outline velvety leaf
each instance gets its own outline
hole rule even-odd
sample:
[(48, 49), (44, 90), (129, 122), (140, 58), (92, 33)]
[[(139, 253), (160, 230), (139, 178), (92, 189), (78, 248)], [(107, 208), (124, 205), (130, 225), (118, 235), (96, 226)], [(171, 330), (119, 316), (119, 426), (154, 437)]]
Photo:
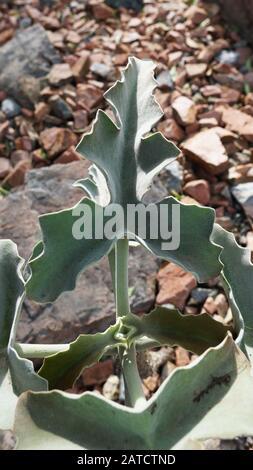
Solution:
[[(116, 82), (104, 95), (106, 100), (112, 107), (115, 114), (116, 124), (111, 120), (105, 112), (99, 110), (91, 131), (84, 135), (77, 149), (81, 154), (93, 162), (99, 171), (103, 173), (111, 197), (109, 202), (121, 204), (124, 208), (127, 204), (138, 202), (149, 186), (154, 175), (178, 156), (180, 152), (174, 144), (158, 133), (145, 136), (159, 120), (163, 114), (153, 95), (153, 91), (157, 84), (153, 75), (155, 64), (151, 61), (144, 61), (131, 57), (120, 81)], [(93, 173), (93, 180), (100, 191), (101, 185), (97, 175)]]
[(12, 427), (16, 403), (19, 395), (26, 390), (47, 390), (47, 382), (34, 373), (32, 362), (28, 360), (20, 358), (14, 348), (16, 329), (24, 294), (24, 283), (21, 272), (24, 261), (18, 254), (16, 245), (9, 240), (0, 240), (0, 429), (7, 429)]
[(229, 439), (242, 435), (253, 435), (253, 379), (250, 375), (249, 364), (243, 353), (235, 345), (230, 335), (218, 346), (207, 351), (195, 362), (186, 367), (179, 368), (168, 377), (159, 390), (141, 409), (132, 409), (109, 401), (93, 393), (85, 393), (80, 396), (55, 391), (46, 393), (26, 393), (20, 398), (17, 412), (15, 429), (18, 439), (18, 449), (130, 449), (144, 450), (186, 448), (193, 446), (196, 439), (220, 438)]
[(197, 354), (201, 354), (207, 349), (218, 345), (225, 337), (228, 331), (227, 327), (212, 319), (208, 314), (194, 315), (183, 315), (174, 309), (168, 309), (164, 307), (158, 307), (150, 313), (141, 317), (137, 317), (136, 315), (130, 314), (123, 318), (124, 325), (134, 328), (133, 338), (145, 336), (163, 345), (171, 345), (169, 346), (179, 345)]
[[(84, 198), (75, 207), (58, 212), (44, 215), (40, 217), (40, 223), (43, 235), (43, 250), (41, 250), (41, 244), (36, 245), (36, 253), (29, 262), (30, 269), (32, 274), (26, 285), (27, 295), (36, 301), (41, 303), (54, 301), (62, 292), (74, 289), (77, 277), (80, 272), (91, 264), (96, 262), (109, 252), (114, 241), (107, 239), (83, 238), (77, 239), (73, 236), (74, 222), (79, 219), (85, 207), (91, 210), (94, 224), (96, 217), (103, 215), (103, 209), (88, 199)], [(87, 218), (87, 226), (90, 225), (90, 219), (84, 215), (84, 225)], [(77, 216), (72, 214), (73, 208)], [(82, 231), (86, 227), (80, 227)]]
[(106, 350), (114, 344), (117, 345), (118, 343), (114, 336), (118, 329), (118, 325), (115, 324), (102, 333), (85, 335), (81, 335), (73, 342), (69, 344), (68, 350), (53, 355), (45, 359), (43, 365), (39, 371), (39, 375), (47, 379), (50, 388), (64, 389), (71, 388), (74, 382), (81, 373), (83, 369), (90, 366), (99, 360)]
[(253, 265), (251, 262), (251, 254), (249, 249), (243, 248), (237, 244), (234, 235), (221, 227), (216, 223), (213, 230), (212, 239), (223, 247), (220, 258), (223, 264), (222, 276), (225, 282), (225, 286), (232, 311), (234, 317), (235, 329), (238, 335), (238, 341), (241, 342), (241, 347), (245, 348), (253, 366), (253, 296), (251, 291), (253, 284)]
[[(160, 231), (157, 239), (152, 239), (148, 236), (150, 227), (147, 228), (147, 238), (143, 240), (137, 233), (138, 240), (151, 251), (155, 256), (174, 262), (179, 265), (185, 270), (193, 272), (199, 282), (204, 282), (213, 277), (216, 277), (220, 272), (222, 266), (219, 261), (220, 247), (210, 241), (214, 222), (215, 213), (213, 209), (191, 205), (184, 204), (178, 201), (173, 197), (168, 197), (157, 204), (157, 206), (165, 208), (165, 214), (158, 209), (158, 222), (157, 226), (159, 230), (163, 222), (162, 218), (166, 216), (169, 221), (168, 231), (172, 231), (175, 242), (175, 247), (173, 243), (168, 250), (163, 246), (166, 241), (160, 237)], [(173, 214), (173, 208), (179, 208), (179, 231), (177, 235), (175, 229), (178, 220), (178, 216)], [(154, 223), (153, 219), (150, 226)]]

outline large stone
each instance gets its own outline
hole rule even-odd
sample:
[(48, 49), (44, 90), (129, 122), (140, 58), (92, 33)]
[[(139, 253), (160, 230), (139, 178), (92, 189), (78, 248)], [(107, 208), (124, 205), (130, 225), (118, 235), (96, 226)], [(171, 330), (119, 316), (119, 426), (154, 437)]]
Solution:
[(253, 141), (253, 117), (239, 110), (229, 106), (222, 106), (217, 109), (222, 112), (222, 120), (228, 130), (235, 132), (246, 139), (252, 143)]
[(49, 158), (53, 158), (67, 149), (72, 146), (76, 144), (76, 136), (70, 129), (53, 127), (44, 130), (40, 135), (40, 139), (41, 143), (47, 154)]
[[(18, 330), (19, 340), (33, 342), (57, 342), (72, 341), (79, 333), (101, 331), (113, 321), (115, 311), (110, 272), (107, 258), (103, 258), (100, 262), (89, 268), (80, 275), (74, 291), (65, 293), (53, 304), (46, 304), (40, 305), (26, 299)], [(38, 215), (72, 206), (85, 195), (81, 190), (72, 187), (73, 182), (86, 176), (89, 162), (82, 159), (82, 161), (64, 165), (53, 165), (49, 167), (28, 172), (25, 189), (10, 193), (7, 197), (0, 200), (0, 238), (10, 238), (17, 243), (21, 255), (27, 259), (31, 253), (33, 246), (40, 237)], [(129, 285), (134, 288), (131, 297), (132, 310), (136, 312), (144, 312), (151, 309), (155, 300), (155, 296), (157, 263), (154, 257), (141, 247), (137, 247), (130, 250), (129, 268)]]
[(192, 289), (196, 287), (197, 283), (195, 277), (190, 273), (185, 271), (180, 267), (173, 263), (169, 263), (162, 267), (157, 276), (159, 286), (159, 290), (156, 302), (161, 305), (167, 304), (171, 304), (180, 309), (184, 308), (186, 301)]
[(60, 60), (59, 54), (48, 40), (47, 34), (43, 27), (39, 25), (35, 25), (18, 32), (15, 37), (0, 48), (0, 89), (4, 90), (6, 93), (14, 98), (23, 106), (32, 106), (38, 97), (39, 91), (39, 86), (41, 79), (47, 75), (52, 65)]
[(228, 157), (225, 149), (217, 132), (215, 132), (215, 129), (210, 129), (196, 134), (192, 137), (186, 140), (182, 145), (183, 150), (187, 157), (197, 163), (209, 172), (214, 175), (219, 174), (223, 172), (227, 169), (228, 165)]

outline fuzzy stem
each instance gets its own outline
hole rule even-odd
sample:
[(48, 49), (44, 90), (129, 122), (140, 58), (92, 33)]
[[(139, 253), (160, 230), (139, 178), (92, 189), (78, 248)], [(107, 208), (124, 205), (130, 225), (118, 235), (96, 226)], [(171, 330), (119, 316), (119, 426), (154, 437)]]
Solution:
[[(115, 254), (115, 286), (116, 308), (116, 313), (117, 317), (122, 317), (130, 312), (128, 290), (128, 239), (119, 239), (116, 245)], [(142, 385), (137, 366), (135, 345), (133, 344), (126, 348), (119, 347), (119, 354), (121, 361), (125, 384), (126, 393), (130, 406), (135, 407), (141, 407), (145, 402), (145, 398)]]

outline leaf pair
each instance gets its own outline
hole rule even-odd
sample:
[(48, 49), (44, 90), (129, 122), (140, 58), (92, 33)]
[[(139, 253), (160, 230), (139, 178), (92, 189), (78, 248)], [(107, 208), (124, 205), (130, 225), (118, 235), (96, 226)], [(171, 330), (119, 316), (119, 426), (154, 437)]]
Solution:
[[(153, 76), (154, 63), (131, 58), (121, 78), (104, 96), (114, 111), (115, 123), (110, 119), (104, 111), (99, 111), (90, 133), (85, 134), (77, 149), (81, 154), (93, 162), (90, 178), (78, 181), (76, 185), (82, 187), (90, 196), (92, 200), (84, 199), (74, 208), (41, 216), (40, 221), (43, 237), (40, 251), (33, 255), (30, 264), (32, 275), (27, 285), (27, 295), (39, 302), (53, 301), (63, 292), (74, 288), (78, 274), (87, 267), (109, 253), (118, 238), (129, 234), (128, 227), (124, 223), (123, 232), (115, 229), (114, 236), (109, 241), (103, 232), (101, 239), (88, 238), (84, 231), (90, 224), (90, 217), (83, 215), (81, 222), (83, 226), (83, 237), (77, 238), (73, 236), (73, 225), (78, 223), (78, 217), (89, 209), (93, 222), (97, 216), (101, 220), (106, 206), (110, 203), (120, 205), (125, 217), (129, 203), (134, 205), (140, 202), (151, 183), (154, 176), (178, 156), (179, 151), (175, 145), (167, 140), (159, 133), (149, 133), (163, 114), (153, 95), (156, 83)], [(194, 273), (201, 283), (219, 274), (221, 266), (218, 260), (220, 248), (210, 241), (214, 220), (214, 211), (209, 208), (184, 205), (171, 196), (155, 205), (159, 216), (157, 223), (146, 218), (146, 237), (138, 228), (131, 234), (156, 256), (176, 262), (185, 269)], [(165, 230), (171, 230), (173, 223), (173, 207), (180, 210), (178, 239), (175, 245), (164, 249), (161, 228), (164, 218), (169, 221)], [(150, 234), (154, 225), (158, 226), (158, 235), (154, 240)], [(108, 216), (107, 221), (113, 218)], [(161, 206), (165, 212), (160, 211)]]
[(32, 362), (28, 360), (20, 358), (14, 347), (15, 338), (17, 325), (24, 295), (24, 283), (21, 272), (24, 261), (18, 254), (16, 245), (9, 240), (0, 240), (0, 429), (7, 429), (12, 427), (14, 418), (15, 409), (18, 397), (21, 393), (27, 390), (47, 390), (47, 382), (36, 374), (34, 372)]
[(189, 366), (178, 369), (169, 376), (160, 388), (141, 410), (124, 407), (91, 393), (75, 396), (62, 392), (55, 391), (43, 394), (39, 393), (25, 393), (21, 398), (18, 405), (15, 426), (15, 432), (19, 440), (18, 449), (122, 449), (135, 449), (139, 450), (201, 448), (197, 441), (212, 438), (231, 439), (239, 435), (253, 435), (253, 379), (250, 375), (250, 370), (248, 361), (229, 335), (220, 345), (205, 352), (199, 359)]

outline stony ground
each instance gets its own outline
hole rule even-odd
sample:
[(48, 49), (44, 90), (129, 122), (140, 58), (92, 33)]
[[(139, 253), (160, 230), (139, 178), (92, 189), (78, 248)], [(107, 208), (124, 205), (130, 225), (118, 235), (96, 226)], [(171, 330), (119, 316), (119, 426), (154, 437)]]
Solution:
[[(103, 93), (120, 75), (120, 71), (126, 64), (129, 55), (152, 59), (157, 63), (158, 99), (164, 110), (164, 118), (158, 125), (158, 129), (177, 144), (182, 151), (179, 161), (169, 167), (155, 181), (149, 198), (158, 198), (171, 193), (185, 201), (198, 203), (215, 208), (217, 221), (225, 228), (234, 232), (239, 243), (253, 250), (253, 146), (253, 51), (236, 31), (224, 25), (217, 4), (175, 0), (159, 1), (146, 0), (141, 12), (124, 9), (113, 9), (100, 0), (57, 1), (51, 0), (14, 0), (0, 4), (0, 236), (13, 238), (18, 244), (22, 255), (28, 256), (38, 235), (38, 214), (70, 206), (80, 198), (80, 191), (71, 189), (71, 183), (87, 173), (88, 162), (82, 161), (75, 151), (75, 145), (84, 131), (88, 130), (99, 106), (105, 108)], [(20, 338), (27, 341), (68, 341), (74, 339), (80, 331), (91, 332), (104, 329), (113, 319), (113, 299), (106, 261), (102, 261), (97, 268), (92, 268), (82, 275), (75, 292), (65, 294), (53, 305), (40, 306), (26, 301), (19, 332)], [(132, 309), (137, 313), (148, 312), (155, 303), (177, 306), (184, 313), (196, 314), (206, 311), (217, 320), (228, 324), (231, 320), (231, 313), (218, 278), (198, 287), (194, 277), (172, 263), (162, 265), (140, 248), (130, 258), (130, 280)], [(139, 358), (145, 393), (150, 396), (175, 367), (187, 364), (195, 358), (181, 347), (152, 351)], [(75, 387), (75, 391), (94, 389), (113, 399), (122, 400), (124, 392), (118, 364), (109, 359), (85, 371)], [(240, 449), (252, 446), (251, 441), (240, 440), (221, 444)], [(96, 285), (97, 300), (94, 307), (93, 285)], [(220, 447), (220, 442), (207, 444), (213, 448)]]

